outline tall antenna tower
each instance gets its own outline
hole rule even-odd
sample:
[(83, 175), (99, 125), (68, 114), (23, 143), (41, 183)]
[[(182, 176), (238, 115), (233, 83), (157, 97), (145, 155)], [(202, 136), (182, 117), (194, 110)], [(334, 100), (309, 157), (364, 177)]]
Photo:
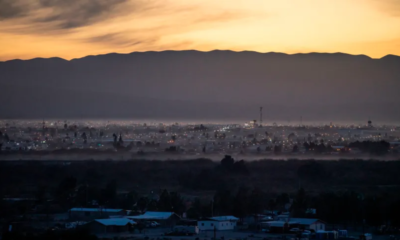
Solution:
[(262, 113), (263, 107), (260, 107), (260, 127), (262, 127), (262, 123), (263, 117)]

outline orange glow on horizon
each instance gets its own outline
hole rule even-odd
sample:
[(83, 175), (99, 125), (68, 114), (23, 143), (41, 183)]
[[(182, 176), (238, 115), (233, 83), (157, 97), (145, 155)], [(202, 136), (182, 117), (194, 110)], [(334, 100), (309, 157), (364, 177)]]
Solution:
[[(137, 51), (186, 50), (190, 49), (208, 51), (218, 49), (240, 51), (246, 50), (262, 52), (304, 53), (311, 52), (342, 52), (352, 54), (364, 54), (376, 59), (389, 54), (400, 55), (400, 1), (392, 0), (305, 0), (301, 1), (291, 0), (223, 0), (219, 1), (207, 0), (167, 0), (163, 1), (129, 0), (109, 0), (109, 4), (93, 7), (90, 3), (97, 0), (80, 0), (87, 3), (88, 10), (76, 13), (74, 8), (66, 6), (39, 7), (35, 0), (28, 5), (17, 9), (10, 7), (10, 12), (0, 10), (0, 61), (15, 59), (28, 59), (38, 57), (58, 57), (70, 59), (113, 52), (126, 53)], [(98, 13), (92, 9), (102, 8)], [(23, 0), (14, 0), (18, 2), (28, 2)], [(58, 14), (53, 16), (54, 11)]]

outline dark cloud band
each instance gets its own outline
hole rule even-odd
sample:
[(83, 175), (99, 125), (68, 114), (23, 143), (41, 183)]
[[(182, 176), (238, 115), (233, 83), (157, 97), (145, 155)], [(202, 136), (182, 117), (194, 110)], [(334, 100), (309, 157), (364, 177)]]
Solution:
[(30, 1), (22, 0), (0, 0), (0, 20), (21, 19), (31, 23), (36, 22), (48, 24), (49, 28), (63, 29), (67, 29), (85, 26), (101, 21), (105, 19), (119, 14), (115, 10), (123, 4), (127, 2), (127, 0), (51, 0), (34, 0)]

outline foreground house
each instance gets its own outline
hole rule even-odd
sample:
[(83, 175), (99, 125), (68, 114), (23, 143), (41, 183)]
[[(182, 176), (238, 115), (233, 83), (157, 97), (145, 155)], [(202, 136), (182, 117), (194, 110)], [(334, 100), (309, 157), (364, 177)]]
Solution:
[(284, 233), (289, 231), (290, 229), (298, 227), (297, 222), (289, 221), (281, 221), (277, 220), (279, 221), (270, 221), (262, 223), (261, 224), (262, 227), (265, 228), (269, 229), (269, 232), (272, 233)]
[(325, 230), (325, 222), (322, 221), (318, 219), (310, 218), (290, 218), (287, 216), (282, 216), (282, 215), (277, 217), (275, 221), (271, 221), (263, 223), (273, 232), (284, 232), (292, 228), (298, 228), (306, 230), (323, 231)]
[(233, 216), (218, 216), (220, 217), (216, 217), (206, 218), (198, 221), (198, 228), (200, 231), (219, 230), (232, 230), (236, 228), (237, 223), (239, 219)]
[(273, 217), (271, 215), (257, 214), (251, 214), (253, 215), (249, 215), (244, 218), (243, 221), (246, 224), (257, 224), (261, 222), (269, 221), (273, 220)]
[(148, 211), (144, 213), (145, 214), (134, 216), (129, 216), (126, 218), (139, 222), (157, 221), (159, 223), (163, 226), (173, 226), (181, 219), (178, 215), (173, 212), (162, 212)]
[(110, 219), (96, 219), (82, 226), (86, 228), (93, 234), (115, 233), (127, 232), (129, 231), (129, 227), (137, 223), (127, 218), (112, 218)]
[(318, 219), (308, 218), (291, 218), (290, 220), (293, 222), (297, 223), (301, 229), (319, 231), (324, 231), (325, 229), (325, 222), (322, 221)]

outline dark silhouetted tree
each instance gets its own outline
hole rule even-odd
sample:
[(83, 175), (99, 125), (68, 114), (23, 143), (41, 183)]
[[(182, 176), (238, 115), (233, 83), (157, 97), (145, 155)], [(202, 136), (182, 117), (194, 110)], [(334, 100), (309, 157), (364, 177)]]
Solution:
[(229, 170), (233, 169), (234, 161), (234, 159), (229, 155), (225, 155), (225, 156), (221, 161), (221, 165), (223, 169)]
[(244, 187), (241, 187), (238, 191), (234, 199), (233, 212), (234, 216), (238, 217), (239, 218), (244, 218), (248, 213), (248, 189)]
[(232, 196), (230, 191), (225, 188), (220, 188), (216, 193), (214, 197), (213, 208), (214, 215), (230, 215), (232, 214), (233, 206), (233, 196)]
[(245, 163), (247, 163), (243, 160), (242, 160), (235, 162), (233, 166), (233, 172), (239, 174), (248, 175), (250, 173)]
[(305, 190), (302, 188), (300, 188), (297, 193), (296, 198), (295, 196), (294, 202), (292, 207), (292, 211), (295, 217), (305, 217), (306, 212), (307, 208), (307, 202)]
[(117, 193), (117, 181), (114, 179), (107, 183), (106, 187), (104, 190), (103, 197), (103, 201), (107, 206), (114, 207), (116, 203)]
[(268, 202), (268, 209), (271, 211), (275, 211), (277, 207), (277, 204), (275, 199), (270, 199)]
[(258, 188), (254, 188), (249, 197), (249, 203), (248, 210), (250, 214), (261, 214), (264, 209), (264, 204), (265, 200), (264, 197), (264, 193)]
[(121, 203), (121, 207), (124, 209), (133, 209), (134, 205), (139, 199), (139, 194), (135, 191), (130, 191), (122, 201)]
[(171, 192), (170, 195), (170, 199), (172, 207), (172, 211), (181, 216), (185, 210), (185, 206), (182, 198), (179, 193), (175, 192)]
[(282, 149), (281, 150), (281, 146), (275, 145), (274, 148), (274, 154), (278, 154), (281, 153)]
[(279, 195), (278, 196), (276, 199), (276, 204), (277, 208), (279, 208), (281, 210), (285, 210), (285, 205), (289, 203), (290, 201), (289, 195), (287, 193), (283, 193)]
[(300, 179), (305, 180), (315, 181), (316, 180), (321, 181), (325, 181), (329, 179), (329, 174), (321, 163), (318, 162), (313, 160), (314, 161), (309, 161), (299, 167), (297, 171), (297, 174)]
[(149, 198), (145, 197), (140, 197), (137, 202), (137, 207), (139, 211), (143, 212), (147, 210), (148, 205), (150, 201)]
[(187, 218), (192, 219), (201, 219), (199, 218), (203, 217), (202, 211), (202, 207), (203, 207), (201, 203), (199, 198), (196, 198), (192, 204), (192, 206), (188, 209), (187, 214)]
[(68, 193), (72, 190), (77, 186), (77, 179), (75, 177), (69, 176), (65, 178), (60, 182), (60, 183), (58, 187), (57, 193), (58, 195), (62, 195), (66, 193)]
[(299, 150), (298, 145), (294, 145), (292, 151), (293, 153), (297, 153)]
[(173, 211), (172, 203), (171, 202), (171, 198), (169, 192), (165, 189), (164, 189), (161, 194), (158, 201), (157, 207), (159, 211), (166, 211), (168, 212)]

